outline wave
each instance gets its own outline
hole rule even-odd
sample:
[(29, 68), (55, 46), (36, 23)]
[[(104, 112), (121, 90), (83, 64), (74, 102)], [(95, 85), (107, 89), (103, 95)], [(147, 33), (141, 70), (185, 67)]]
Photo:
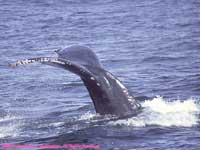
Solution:
[[(90, 124), (91, 125), (96, 125), (100, 122), (103, 122), (104, 125), (119, 126), (145, 127), (146, 126), (162, 126), (169, 127), (173, 126), (186, 127), (198, 126), (200, 120), (199, 115), (200, 117), (200, 105), (197, 101), (197, 99), (193, 99), (191, 98), (184, 101), (180, 100), (171, 101), (167, 100), (162, 97), (157, 97), (150, 100), (146, 100), (142, 102), (143, 109), (141, 113), (136, 116), (130, 118), (122, 119), (117, 120), (117, 119), (110, 118), (110, 116), (103, 117), (93, 112), (87, 112), (81, 115), (73, 121), (74, 122), (70, 125), (72, 129), (70, 131), (78, 130), (86, 127)], [(24, 126), (23, 117), (17, 116), (13, 114), (8, 114), (0, 118), (0, 124), (1, 122), (0, 131), (1, 131), (0, 135), (0, 139), (11, 137), (9, 138), (18, 137), (22, 134), (21, 128)], [(61, 124), (57, 122), (53, 122), (56, 127), (60, 126), (65, 127), (64, 122)], [(70, 123), (68, 122), (66, 125)]]
[(159, 96), (151, 100), (147, 100), (142, 103), (143, 108), (144, 108), (142, 113), (135, 117), (134, 117), (127, 119), (123, 119), (109, 122), (110, 125), (117, 125), (134, 126), (141, 127), (153, 125), (163, 126), (167, 126), (168, 127), (173, 126), (190, 127), (198, 125), (199, 119), (200, 110), (200, 106), (197, 102), (197, 100), (191, 98), (184, 101), (178, 100), (174, 101), (170, 101), (166, 100), (163, 98)]
[(19, 128), (21, 123), (19, 122), (17, 122), (17, 123), (13, 120), (20, 119), (13, 115), (8, 114), (10, 115), (6, 115), (5, 117), (0, 118), (0, 125), (1, 123), (0, 129), (1, 133), (0, 131), (0, 139), (7, 137), (17, 137), (19, 132), (20, 128)]

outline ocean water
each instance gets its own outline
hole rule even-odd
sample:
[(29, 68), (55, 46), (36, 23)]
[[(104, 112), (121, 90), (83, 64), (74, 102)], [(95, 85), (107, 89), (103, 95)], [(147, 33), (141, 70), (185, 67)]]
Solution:
[[(177, 150), (197, 150), (200, 146), (200, 27), (200, 2), (196, 0), (176, 0), (172, 1), (162, 0), (98, 0), (94, 1), (89, 0), (0, 0), (0, 121), (0, 145), (7, 143), (30, 144), (98, 144), (102, 150), (150, 150), (154, 149)], [(99, 58), (104, 67), (118, 77), (141, 103), (144, 108), (139, 115), (131, 118), (116, 120), (110, 120), (95, 113), (94, 107), (87, 91), (80, 79), (76, 75), (64, 70), (40, 64), (32, 64), (9, 69), (8, 64), (21, 59), (42, 56), (55, 56), (54, 50), (77, 44), (91, 47)]]

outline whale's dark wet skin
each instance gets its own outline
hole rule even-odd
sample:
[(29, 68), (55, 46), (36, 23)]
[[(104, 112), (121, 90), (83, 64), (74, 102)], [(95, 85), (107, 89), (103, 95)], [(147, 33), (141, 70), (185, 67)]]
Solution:
[(27, 59), (21, 61), (17, 61), (15, 64), (11, 64), (12, 67), (19, 65), (31, 63), (36, 62), (40, 62), (45, 64), (62, 68), (68, 70), (73, 73), (78, 75), (84, 83), (87, 89), (94, 104), (97, 114), (104, 115), (109, 114), (119, 116), (126, 116), (133, 115), (137, 114), (138, 110), (140, 110), (141, 106), (129, 93), (127, 88), (121, 83), (122, 82), (109, 72), (102, 68), (102, 66), (93, 51), (87, 47), (81, 46), (73, 46), (57, 51), (58, 57), (43, 57)]

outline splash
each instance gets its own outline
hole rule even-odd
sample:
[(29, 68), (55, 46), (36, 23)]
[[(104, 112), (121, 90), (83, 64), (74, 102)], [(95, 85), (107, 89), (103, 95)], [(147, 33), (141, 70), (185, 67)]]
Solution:
[(99, 115), (97, 115), (92, 113), (88, 111), (89, 112), (87, 112), (84, 114), (80, 116), (79, 120), (89, 120), (95, 118), (97, 116)]
[(0, 119), (0, 125), (1, 123), (0, 128), (0, 139), (8, 137), (17, 137), (19, 132), (20, 132), (19, 129), (20, 124), (13, 121), (20, 118), (15, 117), (17, 116), (10, 115), (6, 115), (6, 116)]
[(185, 101), (175, 100), (177, 101), (168, 101), (164, 99), (161, 97), (157, 97), (151, 100), (147, 100), (141, 104), (144, 108), (143, 112), (137, 116), (128, 119), (124, 119), (116, 121), (112, 121), (108, 123), (112, 125), (116, 125), (135, 126), (142, 127), (150, 125), (167, 126), (176, 126), (189, 127), (193, 126), (198, 125), (199, 119), (200, 109), (200, 105), (193, 99), (189, 99)]

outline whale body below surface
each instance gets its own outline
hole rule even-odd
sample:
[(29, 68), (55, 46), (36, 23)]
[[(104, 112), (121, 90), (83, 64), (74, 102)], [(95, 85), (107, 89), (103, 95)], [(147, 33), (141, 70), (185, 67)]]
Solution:
[(45, 64), (62, 68), (68, 70), (73, 73), (78, 75), (84, 83), (89, 93), (92, 100), (97, 113), (104, 115), (108, 114), (118, 116), (124, 116), (135, 115), (141, 109), (141, 105), (135, 100), (133, 96), (130, 95), (127, 88), (123, 85), (119, 79), (118, 79), (112, 74), (104, 69), (103, 68), (94, 52), (90, 48), (83, 46), (71, 46), (64, 49), (56, 51), (59, 57), (43, 57), (33, 58), (22, 60), (10, 65), (12, 67), (19, 66), (17, 65), (22, 65), (35, 62), (39, 62)]

